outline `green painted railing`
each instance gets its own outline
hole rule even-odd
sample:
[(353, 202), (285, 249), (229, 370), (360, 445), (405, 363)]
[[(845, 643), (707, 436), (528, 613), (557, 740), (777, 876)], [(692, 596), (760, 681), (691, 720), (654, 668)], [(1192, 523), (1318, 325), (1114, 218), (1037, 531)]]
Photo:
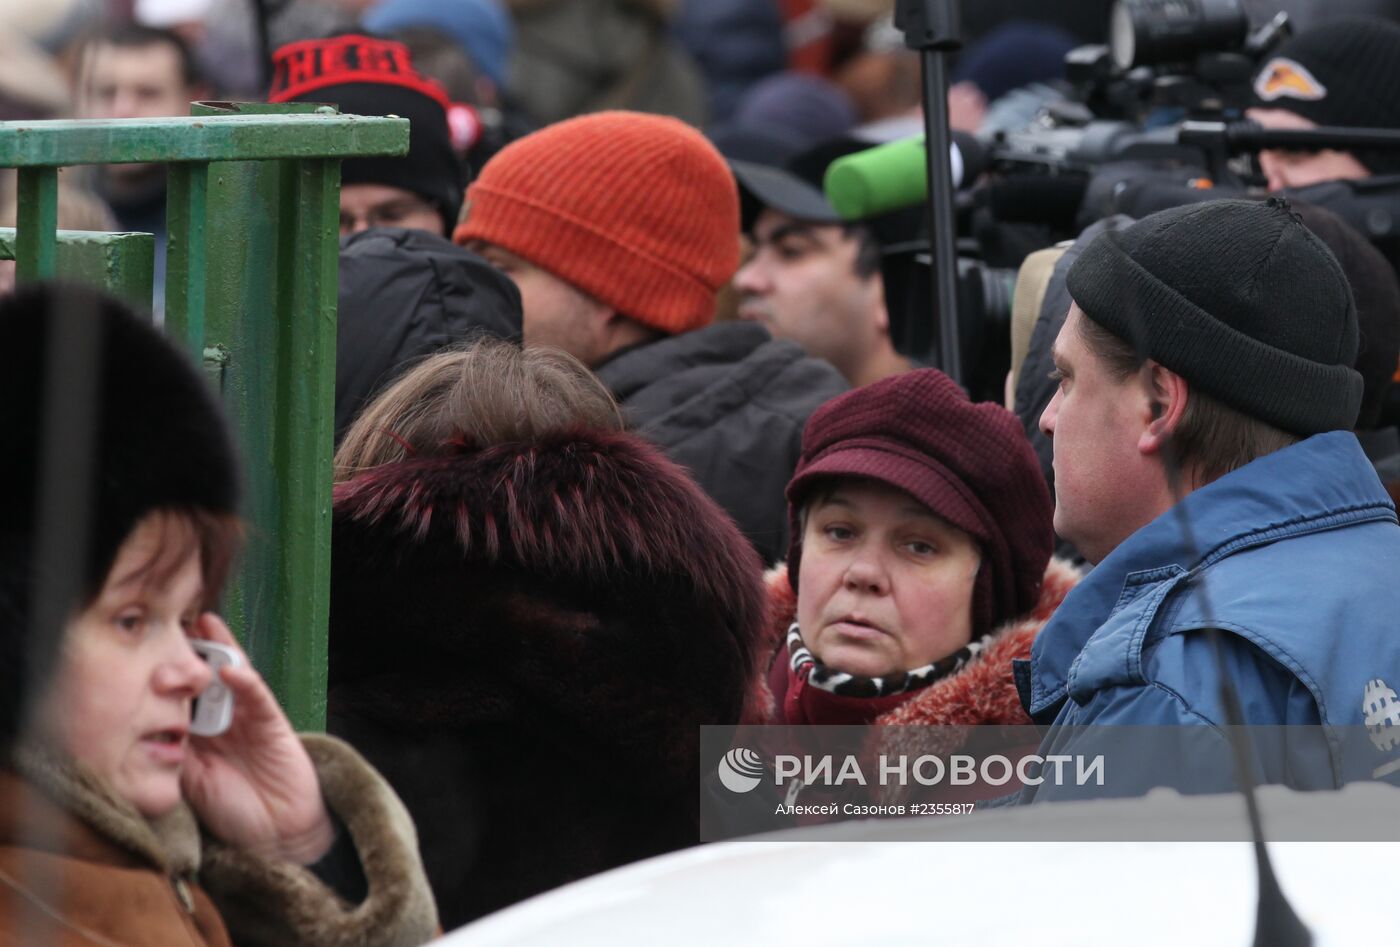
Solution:
[(352, 116), (309, 105), (203, 103), (187, 118), (98, 121), (0, 122), (0, 167), (18, 167), (17, 229), (0, 232), (0, 258), (14, 258), (19, 281), (61, 276), (100, 284), (130, 300), (151, 304), (152, 236), (57, 231), (57, 168), (75, 165), (151, 162), (168, 164), (165, 328), (183, 341), (218, 386), (240, 437), (247, 471), (249, 540), (242, 569), (231, 585), (225, 607), (230, 622), (299, 729), (324, 727), (338, 246), (339, 161), (345, 157), (406, 154), (409, 124), (405, 119)]
[[(55, 265), (58, 272), (70, 278), (107, 288), (123, 299), (141, 308), (149, 308), (153, 293), (153, 275), (154, 237), (149, 233), (109, 233), (59, 230), (56, 235)], [(17, 253), (16, 229), (0, 227), (0, 260), (15, 260)]]

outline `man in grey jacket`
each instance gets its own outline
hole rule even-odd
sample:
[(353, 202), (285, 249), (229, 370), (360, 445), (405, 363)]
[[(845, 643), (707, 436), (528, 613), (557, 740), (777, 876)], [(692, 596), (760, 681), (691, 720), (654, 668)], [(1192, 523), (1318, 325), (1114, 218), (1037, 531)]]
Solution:
[(489, 161), (471, 188), (454, 240), (480, 253), (515, 280), (522, 294), (524, 344), (560, 347), (594, 369), (617, 396), (634, 427), (694, 474), (699, 483), (730, 513), (766, 560), (773, 563), (786, 545), (784, 486), (798, 459), (802, 427), (811, 411), (847, 386), (831, 365), (806, 357), (794, 343), (774, 341), (763, 327), (750, 323), (713, 323), (716, 294), (738, 267), (739, 208), (736, 184), (723, 158), (697, 131), (674, 119), (621, 111), (597, 113), (557, 123), (513, 143)]

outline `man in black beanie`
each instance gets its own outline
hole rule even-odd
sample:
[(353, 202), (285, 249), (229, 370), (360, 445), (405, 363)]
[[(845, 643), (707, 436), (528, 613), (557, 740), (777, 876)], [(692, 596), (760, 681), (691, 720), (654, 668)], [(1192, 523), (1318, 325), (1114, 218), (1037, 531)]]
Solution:
[[(1246, 116), (1266, 128), (1299, 129), (1327, 126), (1400, 130), (1400, 25), (1380, 18), (1347, 17), (1325, 22), (1286, 42), (1257, 72), (1253, 87), (1253, 105)], [(1373, 175), (1400, 174), (1400, 151), (1289, 150), (1265, 149), (1259, 153), (1259, 163), (1271, 191), (1309, 186), (1330, 181), (1367, 179)]]
[[(1139, 766), (1113, 766), (1104, 793), (1128, 794), (1165, 784), (1187, 791), (1226, 791), (1234, 786), (1229, 749), (1217, 728), (1229, 723), (1219, 685), (1228, 676), (1240, 694), (1245, 724), (1315, 724), (1255, 754), (1264, 778), (1304, 788), (1323, 788), (1360, 778), (1400, 778), (1400, 699), (1400, 640), (1393, 631), (1400, 604), (1400, 531), (1394, 507), (1352, 432), (1362, 400), (1362, 379), (1353, 369), (1358, 343), (1357, 314), (1349, 286), (1335, 257), (1282, 199), (1218, 201), (1170, 209), (1096, 238), (1068, 271), (1071, 310), (1052, 350), (1060, 386), (1039, 422), (1054, 446), (1056, 530), (1097, 564), (1043, 630), (1020, 677), (1023, 701), (1037, 723), (1058, 725), (1049, 740), (1059, 748), (1083, 739), (1058, 728), (1095, 724), (1203, 724), (1139, 741)], [(1055, 797), (1049, 783), (1027, 789), (1022, 798)], [(1218, 655), (1206, 629), (1221, 631)]]

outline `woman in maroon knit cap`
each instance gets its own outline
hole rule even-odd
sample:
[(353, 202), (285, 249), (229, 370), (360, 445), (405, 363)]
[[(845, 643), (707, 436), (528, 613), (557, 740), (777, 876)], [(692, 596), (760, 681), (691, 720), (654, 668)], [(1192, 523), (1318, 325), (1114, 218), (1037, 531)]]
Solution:
[(804, 431), (803, 452), (787, 491), (792, 536), (786, 572), (770, 575), (776, 654), (750, 700), (748, 720), (788, 724), (1028, 724), (1016, 690), (1010, 662), (1028, 657), (1033, 637), (1079, 577), (1072, 567), (1052, 560), (1052, 501), (1033, 452), (1016, 417), (994, 403), (973, 404), (950, 378), (931, 368), (901, 374), (846, 393), (814, 412)]

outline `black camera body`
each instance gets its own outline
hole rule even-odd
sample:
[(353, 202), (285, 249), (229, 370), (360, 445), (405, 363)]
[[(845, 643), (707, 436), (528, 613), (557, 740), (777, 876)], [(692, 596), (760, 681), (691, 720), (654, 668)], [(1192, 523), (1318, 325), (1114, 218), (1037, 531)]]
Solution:
[[(1108, 44), (1080, 46), (1066, 57), (1065, 98), (1046, 102), (1029, 126), (980, 138), (982, 179), (956, 193), (958, 325), (965, 386), (977, 397), (998, 397), (1015, 275), (1026, 253), (1075, 237), (1092, 222), (1122, 212), (1136, 217), (1177, 204), (1237, 194), (1264, 183), (1252, 159), (1260, 148), (1362, 147), (1356, 131), (1318, 128), (1316, 142), (1269, 142), (1268, 136), (1307, 135), (1272, 131), (1241, 121), (1252, 100), (1252, 79), (1272, 52), (1292, 31), (1290, 14), (1302, 9), (1304, 24), (1323, 19), (1341, 5), (1351, 12), (1400, 14), (1400, 0), (1328, 0), (1326, 12), (1313, 0), (1117, 0), (1111, 11)], [(892, 317), (901, 351), (920, 357), (935, 349), (927, 314), (937, 310), (929, 290), (927, 238), (886, 262), (887, 300), (903, 300)], [(1342, 216), (1395, 261), (1400, 261), (1400, 177), (1366, 182), (1344, 182), (1310, 198)], [(1371, 131), (1365, 146), (1394, 148), (1400, 132)], [(1354, 9), (1365, 4), (1393, 4), (1394, 10)]]

